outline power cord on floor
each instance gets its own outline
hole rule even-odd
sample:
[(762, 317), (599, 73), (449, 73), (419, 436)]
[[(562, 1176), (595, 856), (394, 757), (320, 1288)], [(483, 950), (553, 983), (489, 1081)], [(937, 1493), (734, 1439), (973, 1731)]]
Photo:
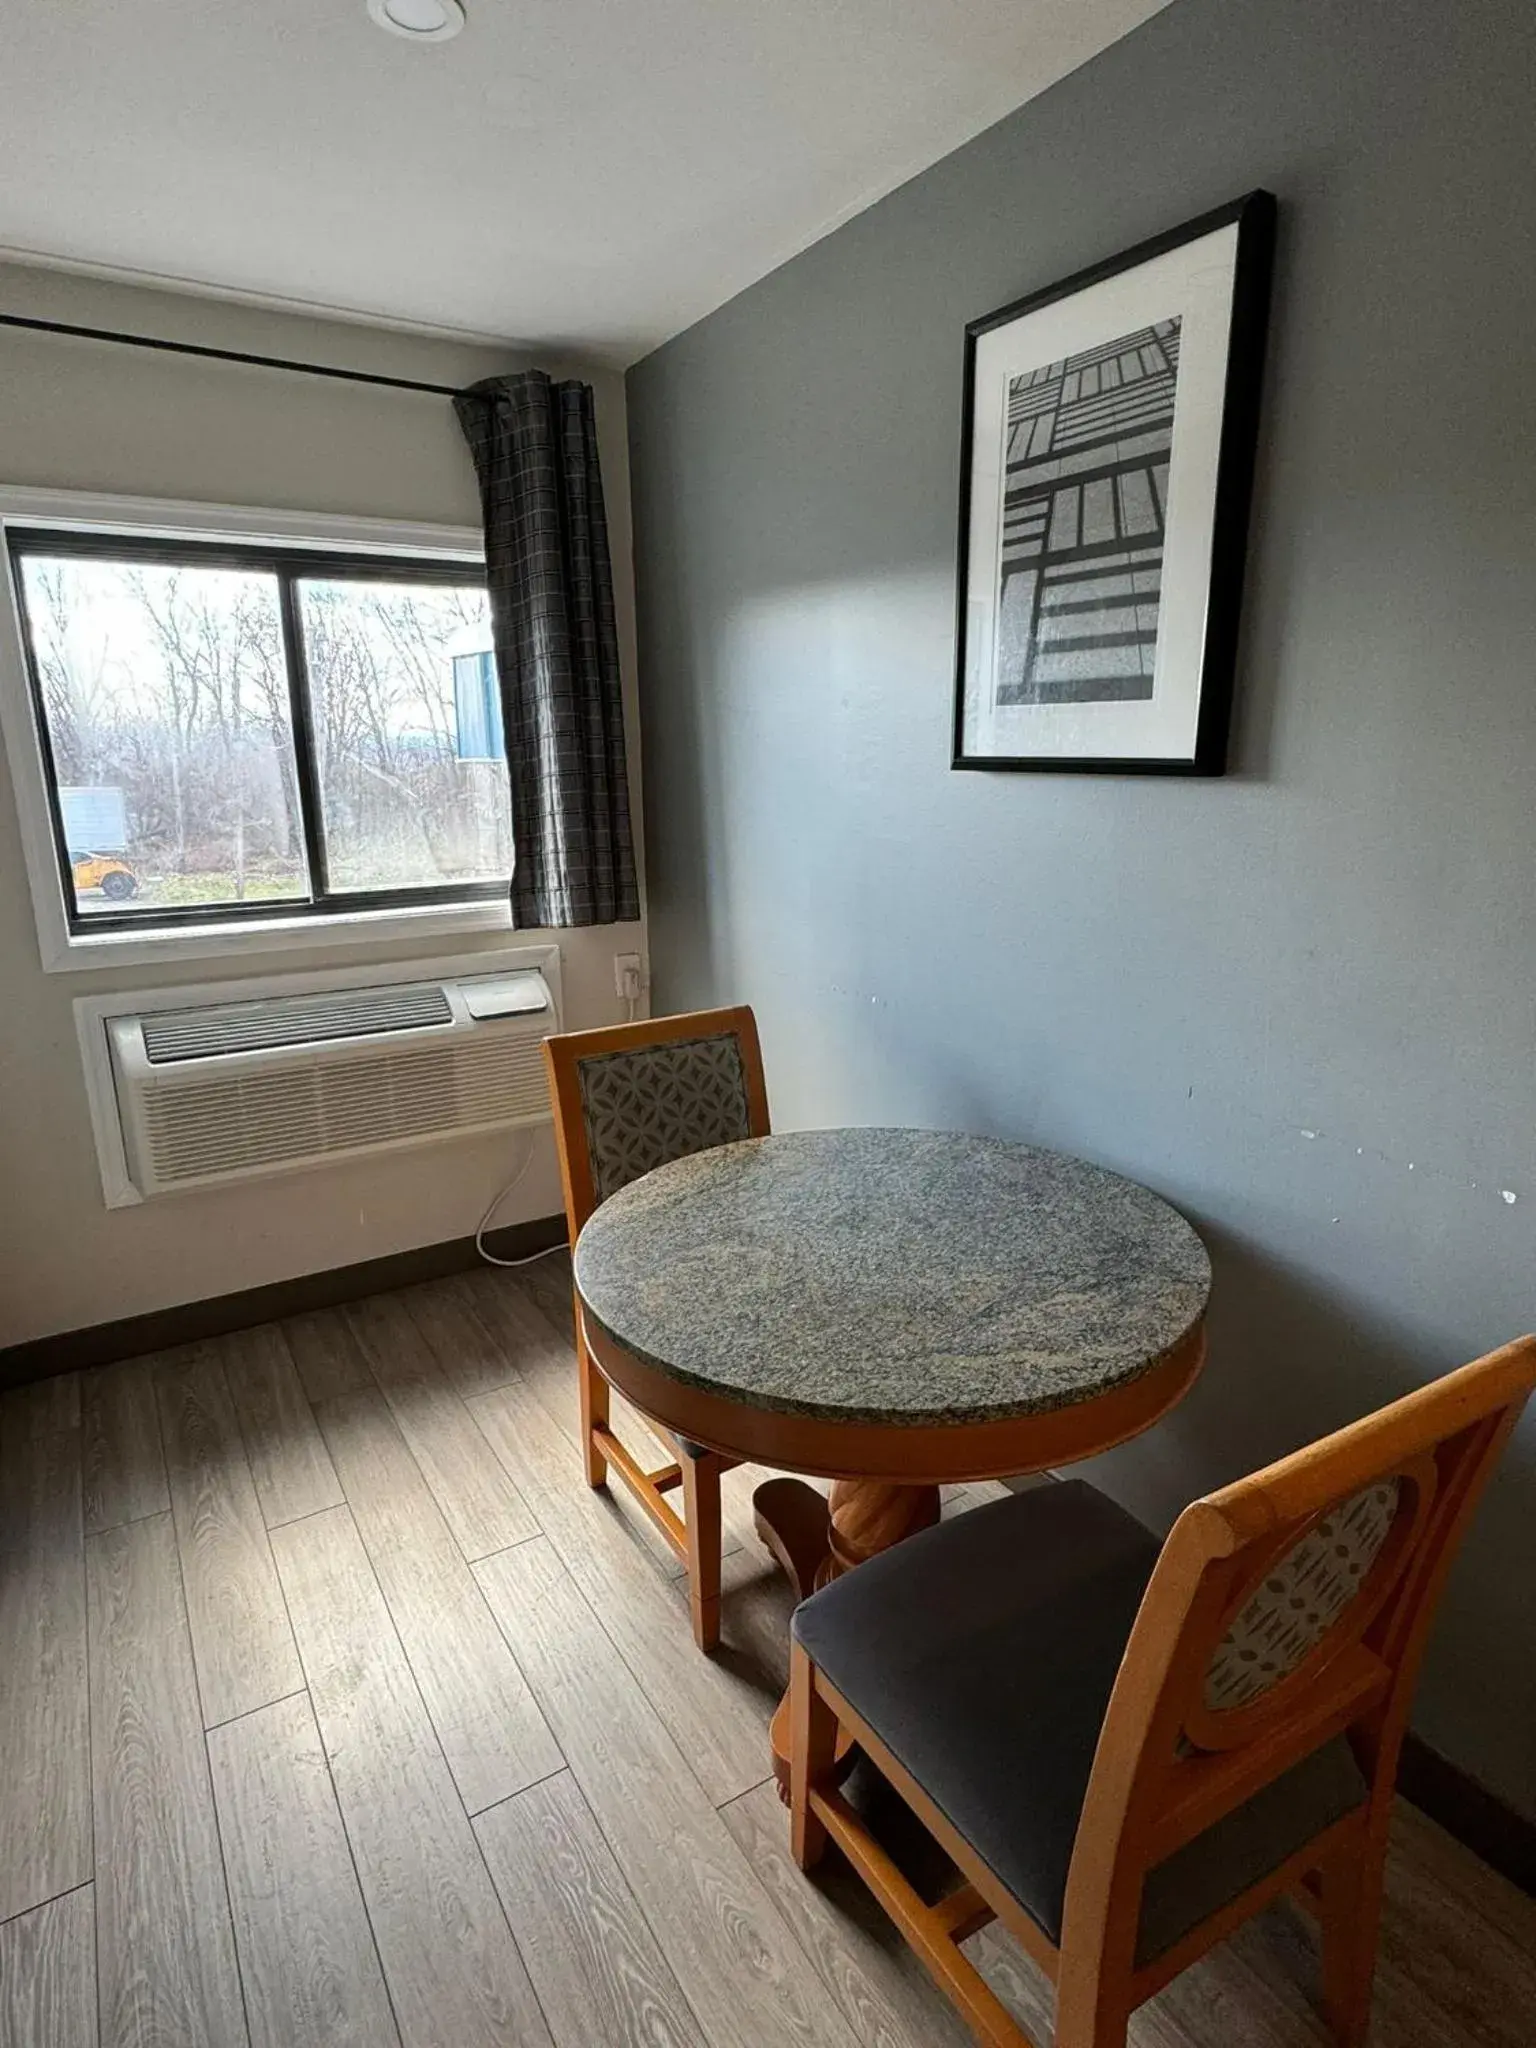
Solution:
[[(496, 1213), (525, 1177), (533, 1156), (535, 1142), (531, 1133), (527, 1138), (523, 1158), (515, 1174), (497, 1193), (483, 1215), (475, 1233), (475, 1248), (481, 1259), (490, 1265), (503, 1268), (514, 1268), (530, 1265), (568, 1247), (563, 1243), (558, 1243), (525, 1257), (514, 1259), (499, 1258), (485, 1248), (484, 1238)], [(635, 1022), (638, 996), (631, 994), (623, 997), (626, 1021)]]
[(528, 1256), (512, 1259), (498, 1257), (487, 1249), (484, 1239), (496, 1213), (524, 1179), (531, 1164), (535, 1148), (535, 1140), (531, 1132), (526, 1139), (523, 1158), (512, 1178), (500, 1188), (484, 1212), (474, 1235), (475, 1250), (484, 1262), (499, 1268), (515, 1268), (529, 1265), (567, 1248), (562, 1241)]

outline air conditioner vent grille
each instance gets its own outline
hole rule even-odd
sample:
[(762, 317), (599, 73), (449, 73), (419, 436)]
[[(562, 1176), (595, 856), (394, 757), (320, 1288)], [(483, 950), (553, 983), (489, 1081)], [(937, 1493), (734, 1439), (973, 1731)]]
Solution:
[(262, 1050), (452, 1023), (453, 1011), (441, 984), (415, 984), (368, 987), (231, 1004), (146, 1013), (141, 1022), (145, 1052), (150, 1064), (161, 1065), (213, 1055)]
[(163, 1185), (184, 1183), (428, 1136), (531, 1120), (548, 1115), (540, 1037), (485, 1036), (405, 1045), (393, 1052), (290, 1069), (236, 1068), (228, 1074), (163, 1080), (146, 1091), (145, 1126), (152, 1172)]

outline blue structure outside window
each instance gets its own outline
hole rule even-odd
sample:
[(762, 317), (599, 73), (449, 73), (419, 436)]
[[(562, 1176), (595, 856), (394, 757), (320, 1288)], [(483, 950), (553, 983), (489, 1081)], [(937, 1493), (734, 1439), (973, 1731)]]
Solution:
[(452, 665), (457, 733), (457, 755), (460, 760), (501, 760), (505, 751), (502, 709), (493, 652), (487, 650), (454, 657)]

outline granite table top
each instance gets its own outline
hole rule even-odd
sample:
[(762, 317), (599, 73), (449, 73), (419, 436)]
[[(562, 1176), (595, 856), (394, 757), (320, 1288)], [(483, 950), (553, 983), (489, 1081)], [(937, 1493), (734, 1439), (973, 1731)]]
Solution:
[(625, 1187), (594, 1212), (578, 1239), (574, 1272), (587, 1316), (624, 1350), (675, 1380), (757, 1407), (829, 1420), (901, 1424), (1004, 1420), (1091, 1400), (1158, 1366), (1200, 1323), (1210, 1290), (1210, 1261), (1192, 1226), (1144, 1187), (1064, 1154), (984, 1137), (901, 1129), (837, 1129), (777, 1135), (704, 1151), (662, 1167)]

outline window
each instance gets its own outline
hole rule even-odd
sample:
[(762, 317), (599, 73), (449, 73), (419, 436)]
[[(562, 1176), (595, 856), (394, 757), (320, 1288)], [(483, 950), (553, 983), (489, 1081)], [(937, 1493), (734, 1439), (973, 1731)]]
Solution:
[(7, 531), (69, 930), (79, 935), (461, 902), (504, 895), (511, 859), (508, 786), (483, 569), (471, 563), (11, 526)]

